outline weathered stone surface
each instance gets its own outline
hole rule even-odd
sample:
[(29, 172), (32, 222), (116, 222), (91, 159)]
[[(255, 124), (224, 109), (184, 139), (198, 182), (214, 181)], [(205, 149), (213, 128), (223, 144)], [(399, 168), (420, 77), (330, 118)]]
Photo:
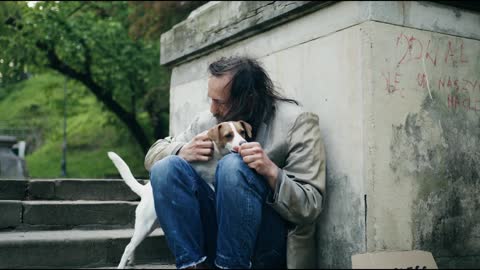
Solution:
[(0, 182), (0, 200), (23, 200), (25, 197), (27, 188), (28, 180), (20, 179), (1, 179)]
[(55, 193), (55, 181), (57, 180), (31, 180), (28, 184), (28, 199), (52, 200), (56, 198)]
[[(479, 131), (480, 91), (478, 79), (480, 58), (479, 10), (467, 10), (432, 2), (406, 1), (340, 1), (271, 29), (258, 22), (259, 32), (236, 32), (249, 27), (248, 20), (241, 20), (239, 4), (217, 3), (199, 11), (164, 35), (161, 41), (162, 62), (173, 66), (170, 93), (170, 134), (176, 135), (183, 131), (199, 111), (208, 110), (207, 85), (208, 77), (207, 66), (222, 56), (247, 55), (260, 60), (282, 94), (298, 100), (306, 110), (318, 114), (327, 155), (327, 202), (317, 228), (318, 264), (319, 268), (349, 268), (351, 254), (368, 251), (417, 249), (431, 251), (441, 268), (470, 267), (477, 266), (480, 249), (478, 234), (480, 178), (479, 159)], [(259, 1), (267, 9), (273, 6)], [(236, 10), (228, 7), (237, 5)]]
[(197, 58), (200, 52), (204, 54), (221, 46), (225, 46), (241, 40), (260, 32), (265, 31), (280, 24), (287, 22), (307, 13), (313, 11), (331, 3), (330, 1), (222, 1), (218, 1), (181, 23), (176, 25), (172, 30), (163, 34), (161, 38), (161, 64), (171, 64), (175, 62), (183, 61), (194, 53)]
[[(50, 268), (97, 267), (115, 264), (119, 262), (124, 249), (129, 240), (133, 234), (133, 230), (107, 230), (91, 231), (70, 230), (64, 231), (20, 232), (0, 233), (0, 268)], [(145, 239), (136, 250), (136, 257), (138, 256), (138, 262), (153, 261), (158, 261), (171, 262), (171, 255), (164, 250), (165, 242), (162, 230), (156, 230), (149, 238)]]
[(0, 201), (0, 229), (7, 228), (12, 228), (16, 227), (21, 224), (22, 220), (22, 205), (20, 201), (15, 201), (3, 200), (5, 201)]
[(123, 180), (78, 180), (73, 182), (70, 180), (62, 180), (56, 183), (55, 194), (57, 199), (68, 200), (138, 200), (139, 198), (125, 183)]
[[(138, 263), (147, 262), (153, 258), (160, 261), (165, 262), (175, 262), (175, 259), (171, 253), (168, 247), (166, 240), (162, 233), (162, 238), (159, 240), (159, 236), (155, 237), (150, 237), (144, 240), (141, 244), (136, 250), (135, 255), (135, 262)], [(118, 264), (126, 246), (127, 246), (130, 241), (130, 238), (121, 237), (123, 238), (117, 238), (110, 242), (110, 244), (108, 247), (107, 262), (113, 264)]]
[[(161, 64), (178, 65), (239, 42), (245, 39), (276, 27), (334, 3), (329, 1), (212, 1), (196, 12), (161, 36)], [(346, 21), (354, 21), (352, 25), (361, 23), (370, 20), (383, 22), (415, 28), (420, 28), (441, 33), (448, 33), (473, 38), (480, 38), (480, 34), (476, 30), (478, 22), (475, 13), (453, 7), (444, 8), (445, 6), (433, 3), (417, 2), (353, 1), (347, 4), (337, 3), (338, 10), (342, 10), (341, 20)], [(441, 13), (441, 20), (431, 20), (432, 16), (437, 17)], [(338, 20), (326, 15), (325, 20)], [(324, 25), (316, 25), (311, 27), (324, 27)], [(324, 24), (332, 24), (328, 21)], [(346, 5), (348, 9), (343, 10)]]
[[(139, 200), (139, 197), (127, 186), (123, 180), (119, 179), (56, 179), (52, 180), (46, 179), (37, 179), (29, 181), (29, 196), (31, 199), (42, 200), (121, 200), (134, 201)], [(139, 180), (140, 184), (144, 184), (148, 181), (143, 180)]]
[(134, 202), (110, 201), (23, 201), (23, 226), (28, 227), (43, 227), (66, 228), (72, 228), (81, 226), (86, 227), (105, 226), (132, 227), (135, 219), (135, 210), (138, 203)]
[[(111, 198), (138, 200), (138, 196), (131, 191), (123, 180), (93, 179), (45, 179), (43, 180), (0, 180), (0, 190), (4, 200), (0, 200), (0, 268), (80, 268), (90, 268), (95, 267), (112, 268), (117, 265), (126, 246), (132, 237), (135, 218), (135, 210), (139, 201), (110, 201)], [(151, 268), (150, 264), (155, 262), (165, 268), (173, 265), (172, 255), (167, 247), (162, 231), (158, 229), (137, 248), (135, 261)], [(5, 198), (15, 198), (20, 200), (5, 200)], [(142, 185), (147, 181), (141, 181)], [(44, 200), (34, 200), (40, 198)]]

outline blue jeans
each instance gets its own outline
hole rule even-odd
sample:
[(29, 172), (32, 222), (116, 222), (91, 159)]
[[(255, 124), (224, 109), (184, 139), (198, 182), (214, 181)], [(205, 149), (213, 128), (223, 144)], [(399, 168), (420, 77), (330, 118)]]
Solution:
[(286, 252), (287, 222), (280, 217), (277, 212), (266, 203), (270, 189), (264, 178), (246, 165), (239, 154), (233, 153), (227, 155), (220, 160), (216, 170), (215, 191), (198, 175), (188, 162), (177, 156), (169, 156), (155, 163), (150, 172), (151, 183), (154, 197), (156, 213), (160, 224), (165, 234), (168, 245), (176, 259), (176, 268), (185, 268), (203, 262), (210, 267), (229, 268), (286, 268)]

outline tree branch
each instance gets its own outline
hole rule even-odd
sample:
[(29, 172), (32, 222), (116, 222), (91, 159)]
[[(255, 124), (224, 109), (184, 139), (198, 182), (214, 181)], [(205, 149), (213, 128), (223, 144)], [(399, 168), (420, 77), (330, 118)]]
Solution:
[[(87, 44), (86, 40), (80, 36), (76, 35), (85, 52), (84, 53), (85, 61), (83, 67), (84, 65), (85, 74), (89, 77), (91, 77), (91, 68), (92, 60), (90, 47)], [(58, 17), (52, 16), (52, 20), (53, 19), (67, 30), (67, 32), (74, 33), (75, 33), (71, 27), (66, 22), (66, 21), (58, 19)], [(68, 14), (67, 18), (80, 9), (85, 5), (83, 4), (80, 6), (69, 15)]]
[(151, 145), (143, 129), (138, 122), (134, 114), (127, 111), (117, 102), (113, 99), (109, 91), (108, 91), (96, 83), (88, 72), (83, 73), (75, 70), (60, 59), (51, 45), (38, 41), (35, 45), (47, 54), (48, 63), (49, 67), (71, 78), (83, 83), (97, 98), (101, 102), (116, 115), (120, 118), (120, 120), (126, 124), (132, 134), (140, 145), (145, 154)]

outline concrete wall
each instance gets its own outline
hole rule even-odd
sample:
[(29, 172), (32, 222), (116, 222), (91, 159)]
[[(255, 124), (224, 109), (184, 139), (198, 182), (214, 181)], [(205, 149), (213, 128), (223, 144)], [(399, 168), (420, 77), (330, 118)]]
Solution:
[(366, 23), (365, 28), (371, 39), (372, 49), (366, 52), (370, 63), (372, 81), (365, 86), (365, 116), (366, 142), (369, 147), (366, 153), (366, 189), (368, 201), (367, 230), (367, 250), (398, 249), (420, 249), (431, 251), (439, 264), (443, 266), (480, 266), (480, 198), (478, 194), (480, 187), (480, 41), (473, 39), (377, 23)]
[[(198, 111), (208, 109), (206, 66), (220, 56), (246, 54), (261, 60), (281, 92), (300, 101), (306, 109), (318, 113), (327, 153), (327, 204), (318, 225), (318, 266), (324, 268), (350, 268), (352, 254), (385, 250), (408, 250), (419, 249), (432, 252), (440, 267), (471, 267), (480, 265), (480, 198), (477, 194), (480, 190), (480, 143), (480, 14), (427, 2), (349, 2), (312, 4), (304, 1), (290, 1), (286, 3), (256, 2), (252, 4), (214, 2), (162, 36), (162, 53), (175, 52), (161, 58), (161, 63), (173, 66), (170, 101), (170, 133), (174, 135), (183, 130)], [(195, 29), (194, 38), (184, 40), (186, 29)], [(217, 37), (201, 33), (220, 33)], [(247, 21), (256, 16), (262, 20)], [(255, 22), (260, 22), (260, 27), (255, 27)]]

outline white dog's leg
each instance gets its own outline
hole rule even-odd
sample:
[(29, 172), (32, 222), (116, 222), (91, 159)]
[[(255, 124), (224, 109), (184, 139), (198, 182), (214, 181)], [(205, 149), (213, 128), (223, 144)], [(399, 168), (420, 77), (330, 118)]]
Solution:
[(127, 261), (127, 265), (130, 266), (134, 266), (135, 264), (135, 252), (133, 252), (130, 256), (130, 257)]
[(134, 233), (130, 242), (125, 249), (120, 262), (117, 269), (121, 269), (125, 268), (127, 261), (132, 255), (138, 245), (152, 232), (159, 226), (158, 224), (153, 202), (153, 196), (149, 197), (147, 196), (142, 199), (136, 210), (136, 216)]

